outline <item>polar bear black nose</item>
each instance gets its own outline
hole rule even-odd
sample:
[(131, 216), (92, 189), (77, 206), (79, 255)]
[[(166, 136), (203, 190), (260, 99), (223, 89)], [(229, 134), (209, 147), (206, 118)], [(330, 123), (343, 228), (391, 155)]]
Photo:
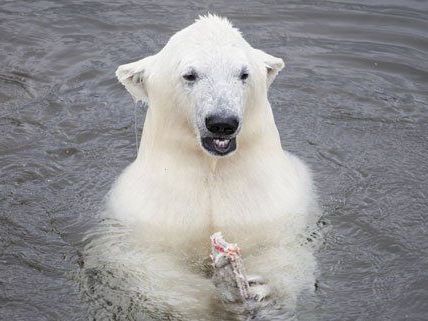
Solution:
[(230, 135), (236, 132), (237, 128), (238, 130), (239, 123), (238, 119), (235, 117), (225, 117), (217, 115), (208, 116), (205, 120), (206, 127), (211, 133), (216, 134), (221, 134)]

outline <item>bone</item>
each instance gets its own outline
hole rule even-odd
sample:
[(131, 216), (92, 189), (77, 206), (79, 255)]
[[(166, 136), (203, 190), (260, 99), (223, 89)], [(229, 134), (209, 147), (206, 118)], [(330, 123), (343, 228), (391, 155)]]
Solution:
[(248, 303), (252, 298), (249, 283), (245, 271), (239, 248), (237, 244), (229, 243), (225, 241), (221, 232), (216, 232), (211, 237), (212, 252), (211, 257), (214, 269), (213, 278), (213, 282), (217, 289), (222, 300), (229, 303)]

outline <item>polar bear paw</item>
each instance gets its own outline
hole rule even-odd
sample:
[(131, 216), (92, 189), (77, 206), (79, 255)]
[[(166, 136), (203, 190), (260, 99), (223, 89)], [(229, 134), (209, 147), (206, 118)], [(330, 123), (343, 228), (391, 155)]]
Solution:
[(247, 278), (249, 285), (249, 291), (253, 299), (258, 302), (262, 301), (269, 297), (271, 293), (271, 289), (269, 285), (267, 284), (265, 279), (263, 277), (256, 275), (249, 275)]

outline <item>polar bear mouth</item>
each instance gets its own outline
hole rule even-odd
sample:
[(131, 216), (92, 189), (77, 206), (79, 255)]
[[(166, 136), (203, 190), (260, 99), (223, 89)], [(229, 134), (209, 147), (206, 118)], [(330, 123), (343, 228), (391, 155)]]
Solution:
[(202, 138), (202, 145), (206, 150), (212, 154), (220, 156), (224, 156), (232, 152), (236, 149), (236, 138), (229, 138), (231, 139), (223, 138), (209, 137), (206, 137)]

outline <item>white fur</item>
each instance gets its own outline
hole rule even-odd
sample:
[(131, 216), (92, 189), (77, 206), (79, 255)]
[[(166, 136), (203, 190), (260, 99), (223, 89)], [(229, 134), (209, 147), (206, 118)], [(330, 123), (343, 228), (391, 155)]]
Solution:
[[(302, 161), (283, 150), (267, 96), (267, 89), (283, 66), (283, 61), (251, 47), (226, 19), (208, 15), (174, 35), (158, 54), (117, 68), (117, 77), (136, 100), (143, 100), (149, 103), (138, 157), (119, 177), (110, 194), (109, 210), (113, 215), (138, 227), (138, 234), (146, 248), (165, 249), (170, 257), (191, 253), (193, 258), (201, 261), (209, 255), (209, 235), (221, 230), (228, 241), (238, 243), (242, 250), (248, 273), (261, 275), (286, 296), (295, 297), (302, 285), (312, 284), (314, 263), (311, 252), (300, 247), (308, 226), (316, 222), (319, 213), (309, 171)], [(220, 98), (226, 100), (228, 108), (240, 115), (242, 124), (237, 139), (237, 149), (233, 154), (223, 157), (215, 157), (205, 152), (198, 139), (203, 132), (202, 119), (206, 112), (215, 109)], [(183, 81), (182, 76), (190, 66), (204, 73), (205, 81), (190, 87)], [(244, 85), (236, 78), (243, 65), (247, 66), (250, 76)], [(197, 271), (192, 277), (199, 278)]]

